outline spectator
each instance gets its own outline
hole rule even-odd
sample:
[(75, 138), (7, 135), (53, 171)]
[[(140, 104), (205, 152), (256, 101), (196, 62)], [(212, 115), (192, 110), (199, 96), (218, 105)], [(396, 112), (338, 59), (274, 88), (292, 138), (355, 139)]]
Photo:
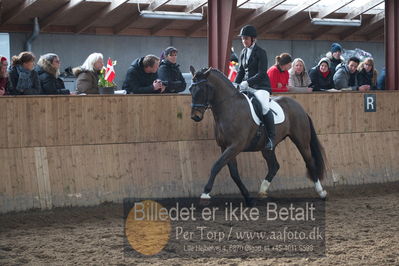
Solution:
[(352, 90), (367, 91), (370, 89), (370, 85), (363, 85), (359, 86), (358, 83), (357, 77), (358, 73), (357, 68), (360, 62), (360, 60), (356, 57), (352, 57), (348, 60), (348, 64), (342, 63), (336, 67), (336, 72), (333, 78), (335, 86), (335, 88), (339, 90), (344, 89)]
[(147, 55), (147, 56), (135, 59), (132, 63), (127, 72), (125, 80), (123, 84), (123, 89), (127, 91), (130, 94), (160, 93), (164, 92), (166, 88), (158, 78), (157, 71), (159, 67), (159, 63), (160, 59), (154, 55)]
[(385, 81), (386, 71), (385, 66), (381, 71), (381, 72), (377, 80), (377, 88), (380, 90), (385, 90)]
[(333, 76), (332, 71), (330, 65), (330, 60), (326, 57), (320, 60), (318, 64), (309, 71), (309, 74), (311, 81), (310, 87), (315, 91), (322, 91), (332, 89), (334, 88)]
[(374, 67), (374, 62), (373, 58), (366, 58), (364, 61), (359, 64), (358, 69), (358, 84), (359, 86), (364, 85), (370, 85), (370, 89), (373, 90), (377, 90), (377, 72)]
[(291, 65), (292, 60), (291, 56), (287, 53), (283, 53), (281, 54), (275, 58), (275, 65), (269, 68), (267, 72), (268, 77), (269, 75), (270, 82), (272, 89), (273, 92), (287, 92), (288, 90), (288, 85), (289, 75), (288, 70), (291, 68), (292, 64)]
[(158, 77), (167, 88), (163, 91), (166, 93), (176, 93), (184, 91), (186, 87), (186, 83), (184, 78), (179, 68), (179, 64), (176, 64), (177, 60), (177, 49), (173, 47), (168, 47), (163, 54), (164, 58), (161, 62), (159, 68), (157, 72), (158, 73)]
[(342, 46), (338, 43), (333, 43), (331, 46), (330, 52), (327, 53), (326, 56), (330, 61), (330, 68), (332, 72), (332, 75), (334, 75), (336, 70), (336, 67), (340, 64), (346, 61), (344, 59), (342, 56), (342, 52), (343, 52)]
[(8, 62), (6, 57), (0, 56), (1, 67), (0, 70), (0, 96), (9, 94), (8, 93), (9, 87), (10, 86), (9, 81), (9, 75), (7, 70), (8, 66)]
[(245, 25), (240, 31), (241, 40), (244, 47), (240, 56), (240, 64), (238, 73), (236, 77), (235, 82), (240, 84), (240, 90), (246, 90), (250, 87), (255, 89), (254, 95), (262, 106), (262, 114), (261, 118), (262, 122), (265, 126), (265, 133), (268, 138), (265, 142), (266, 143), (265, 148), (273, 151), (275, 143), (275, 134), (274, 117), (269, 107), (270, 97), (270, 82), (266, 73), (267, 65), (267, 56), (265, 50), (264, 50), (256, 44), (257, 31), (255, 27), (251, 25)]
[(237, 63), (239, 63), (239, 60), (237, 55), (234, 50), (234, 49), (233, 45), (231, 48), (230, 61)]
[(76, 84), (76, 88), (78, 95), (83, 93), (88, 94), (99, 94), (98, 81), (98, 77), (99, 73), (104, 66), (103, 61), (103, 55), (100, 53), (91, 53), (82, 65), (82, 66), (74, 68), (73, 71), (74, 75), (77, 77)]
[(42, 94), (48, 95), (63, 94), (70, 94), (69, 90), (66, 90), (63, 80), (59, 79), (60, 71), (60, 60), (57, 55), (52, 53), (47, 53), (49, 54), (42, 55), (37, 63), (36, 70), (38, 74), (42, 89)]
[(289, 76), (288, 87), (290, 92), (311, 92), (312, 90), (313, 89), (308, 86), (312, 83), (311, 82), (309, 75), (306, 69), (304, 61), (300, 58), (296, 58), (293, 62), (293, 67), (287, 72), (289, 72)]
[(37, 73), (34, 69), (35, 63), (35, 57), (33, 53), (29, 52), (22, 52), (17, 56), (12, 56), (12, 65), (11, 69), (9, 73), (9, 77), (11, 84), (9, 94), (14, 95), (36, 95), (41, 94), (41, 88), (39, 78)]

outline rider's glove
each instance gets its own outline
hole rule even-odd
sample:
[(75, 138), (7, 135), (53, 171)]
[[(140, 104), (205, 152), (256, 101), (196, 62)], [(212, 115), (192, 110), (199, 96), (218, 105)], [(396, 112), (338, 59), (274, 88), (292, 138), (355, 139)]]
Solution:
[(245, 90), (249, 88), (248, 82), (246, 81), (242, 81), (239, 86), (240, 86), (240, 90)]

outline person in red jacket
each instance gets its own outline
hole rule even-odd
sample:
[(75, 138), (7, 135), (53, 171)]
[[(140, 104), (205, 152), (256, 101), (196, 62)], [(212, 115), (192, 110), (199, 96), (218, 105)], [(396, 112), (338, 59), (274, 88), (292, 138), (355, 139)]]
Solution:
[(269, 76), (270, 82), (272, 88), (272, 92), (288, 92), (288, 85), (289, 75), (288, 71), (291, 67), (292, 63), (292, 59), (290, 55), (287, 53), (283, 53), (275, 58), (276, 62), (273, 66), (268, 69), (267, 74)]

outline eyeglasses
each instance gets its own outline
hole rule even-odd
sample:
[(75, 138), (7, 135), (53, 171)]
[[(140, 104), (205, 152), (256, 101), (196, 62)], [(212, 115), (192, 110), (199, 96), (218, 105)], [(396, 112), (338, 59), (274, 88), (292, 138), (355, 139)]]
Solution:
[(372, 68), (373, 64), (371, 64), (365, 63), (364, 65), (367, 66), (371, 66)]

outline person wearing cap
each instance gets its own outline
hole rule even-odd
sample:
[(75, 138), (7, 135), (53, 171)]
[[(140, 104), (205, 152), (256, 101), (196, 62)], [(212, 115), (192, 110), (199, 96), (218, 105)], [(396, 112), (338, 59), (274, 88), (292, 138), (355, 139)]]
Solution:
[(154, 55), (147, 55), (147, 56), (135, 59), (132, 63), (127, 72), (125, 80), (123, 84), (122, 89), (127, 91), (128, 94), (145, 94), (162, 93), (166, 88), (158, 77), (157, 73), (159, 66), (160, 59)]
[(250, 87), (256, 90), (254, 94), (262, 106), (262, 115), (261, 119), (265, 127), (266, 134), (268, 138), (266, 142), (266, 149), (273, 150), (275, 141), (275, 134), (274, 117), (269, 107), (270, 95), (271, 90), (269, 78), (266, 73), (268, 64), (266, 51), (257, 45), (256, 42), (257, 33), (255, 27), (251, 25), (246, 25), (241, 30), (239, 36), (240, 36), (244, 47), (240, 55), (240, 64), (238, 73), (235, 82), (240, 85), (240, 90), (246, 90)]
[(334, 88), (333, 75), (330, 66), (330, 61), (327, 57), (323, 57), (316, 66), (311, 69), (310, 68), (309, 74), (311, 81), (310, 87), (315, 91), (322, 91), (332, 89)]
[(270, 82), (272, 89), (273, 92), (288, 92), (288, 87), (289, 75), (288, 70), (291, 69), (292, 65), (292, 60), (291, 56), (287, 53), (283, 53), (278, 56), (276, 56), (275, 61), (275, 65), (274, 65), (268, 69), (267, 74), (269, 76)]
[(163, 93), (176, 93), (184, 91), (186, 87), (186, 83), (177, 63), (177, 48), (173, 47), (166, 48), (161, 57), (161, 62), (159, 68), (157, 72), (158, 73), (158, 77), (166, 87)]
[(8, 93), (8, 92), (10, 84), (9, 79), (9, 75), (7, 70), (8, 66), (8, 62), (6, 57), (2, 56), (0, 56), (1, 61), (0, 70), (0, 96), (9, 94)]
[(342, 57), (343, 47), (338, 43), (333, 43), (331, 46), (330, 50), (331, 51), (327, 52), (326, 56), (330, 61), (330, 68), (332, 72), (333, 76), (336, 70), (336, 67), (340, 64), (346, 60)]

